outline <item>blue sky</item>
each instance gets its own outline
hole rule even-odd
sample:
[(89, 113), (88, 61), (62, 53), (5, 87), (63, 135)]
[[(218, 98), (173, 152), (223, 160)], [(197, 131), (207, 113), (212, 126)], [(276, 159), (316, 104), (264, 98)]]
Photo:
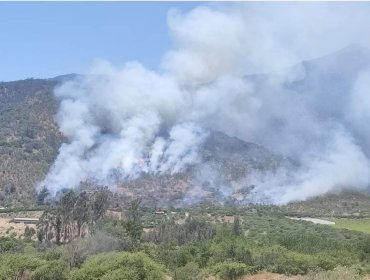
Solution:
[(0, 81), (5, 81), (29, 78), (46, 78), (69, 73), (80, 73), (87, 69), (96, 58), (106, 59), (117, 64), (122, 64), (129, 60), (138, 60), (151, 69), (156, 67), (165, 51), (169, 48), (171, 43), (168, 34), (166, 20), (168, 9), (176, 8), (182, 11), (187, 11), (200, 4), (196, 2), (91, 2), (0, 2)]

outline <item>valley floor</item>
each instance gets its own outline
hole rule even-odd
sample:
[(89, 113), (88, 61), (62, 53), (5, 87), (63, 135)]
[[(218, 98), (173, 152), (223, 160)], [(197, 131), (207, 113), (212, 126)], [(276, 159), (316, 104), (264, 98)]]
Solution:
[[(66, 204), (57, 209), (45, 206), (45, 211), (21, 211), (6, 209), (9, 213), (0, 213), (0, 279), (9, 279), (21, 271), (27, 271), (33, 275), (55, 273), (46, 280), (137, 279), (135, 278), (108, 278), (113, 274), (121, 275), (121, 265), (131, 264), (124, 268), (134, 275), (145, 265), (150, 276), (141, 279), (160, 280), (201, 280), (326, 280), (370, 280), (370, 218), (366, 217), (339, 218), (326, 215), (292, 215), (275, 206), (269, 205), (251, 205), (247, 207), (204, 205), (200, 205), (184, 209), (157, 209), (141, 208), (134, 204), (128, 204), (126, 208), (109, 208), (105, 215), (91, 223), (84, 222), (86, 226), (90, 226), (87, 236), (72, 235), (72, 240), (61, 239), (58, 247), (55, 238), (56, 212), (61, 221), (69, 221), (65, 226), (72, 225), (67, 230), (75, 229), (74, 219), (78, 218), (79, 203)], [(45, 231), (39, 240), (39, 233), (30, 232), (30, 228), (35, 229), (36, 225), (13, 224), (12, 219), (16, 217), (40, 218), (40, 223)], [(96, 271), (107, 277), (101, 278), (93, 276)], [(157, 278), (152, 278), (152, 271), (156, 272)], [(113, 268), (117, 263), (121, 263), (119, 268)], [(61, 278), (54, 277), (62, 271)], [(87, 211), (92, 211), (92, 207), (86, 207)], [(94, 217), (92, 212), (87, 217)]]
[(342, 218), (340, 219), (333, 219), (336, 228), (341, 228), (358, 231), (365, 233), (370, 234), (370, 220), (369, 218), (357, 219)]

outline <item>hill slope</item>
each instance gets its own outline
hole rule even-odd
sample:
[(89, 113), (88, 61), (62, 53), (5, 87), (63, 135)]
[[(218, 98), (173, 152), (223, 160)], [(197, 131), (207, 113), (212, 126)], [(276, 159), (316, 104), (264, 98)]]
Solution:
[(57, 81), (47, 80), (39, 80), (29, 79), (21, 81), (0, 83), (0, 186), (0, 206), (17, 205), (26, 205), (32, 203), (35, 197), (34, 184), (43, 178), (54, 160), (57, 154), (58, 149), (61, 144), (63, 139), (53, 118), (57, 110), (58, 104), (53, 95), (53, 89)]
[[(54, 117), (58, 107), (58, 102), (53, 95), (53, 89), (57, 84), (76, 76), (72, 74), (46, 80), (36, 79), (0, 83), (0, 206), (32, 204), (35, 200), (35, 192), (34, 187), (37, 182), (43, 179), (54, 160), (62, 142), (66, 141), (58, 130)], [(205, 198), (212, 202), (229, 197), (233, 201), (248, 201), (248, 196), (253, 190), (254, 186), (242, 180), (254, 170), (261, 171), (273, 171), (283, 164), (291, 165), (291, 162), (256, 144), (248, 143), (213, 130), (199, 151), (203, 164), (190, 167), (187, 171), (180, 174), (158, 176), (144, 175), (139, 179), (121, 184), (118, 189), (124, 197), (141, 196), (165, 205), (170, 201), (185, 204), (198, 201)], [(324, 103), (334, 100), (338, 103), (346, 102), (344, 92), (352, 87), (358, 74), (365, 69), (370, 66), (370, 50), (352, 46), (340, 51), (318, 59), (303, 62), (298, 66), (303, 68), (304, 75), (285, 86), (294, 90), (315, 107), (323, 109), (319, 112), (325, 117), (334, 118), (343, 113), (335, 109), (342, 107), (336, 104), (329, 105)], [(264, 75), (255, 75), (256, 86), (263, 86)], [(317, 99), (314, 95), (335, 95), (327, 98)], [(319, 99), (321, 104), (312, 104)]]
[(158, 206), (184, 206), (199, 202), (224, 203), (224, 202), (237, 203), (248, 202), (252, 197), (252, 193), (254, 186), (249, 184), (245, 179), (254, 172), (273, 172), (283, 165), (288, 166), (292, 166), (291, 162), (280, 156), (272, 153), (265, 148), (256, 144), (243, 141), (234, 137), (230, 137), (218, 131), (211, 131), (205, 141), (199, 149), (200, 163), (189, 167), (185, 172), (175, 174), (161, 175), (151, 175), (145, 174), (135, 180), (122, 183), (117, 189), (124, 197), (129, 198), (141, 197), (147, 205)]
[[(65, 140), (59, 131), (54, 119), (58, 106), (58, 102), (53, 95), (53, 89), (63, 77), (46, 80), (38, 80), (30, 79), (22, 81), (0, 83), (0, 101), (2, 105), (0, 113), (0, 162), (0, 206), (11, 206), (32, 204), (35, 200), (35, 184), (44, 178), (55, 158), (61, 143)], [(185, 195), (190, 189), (199, 185), (205, 193), (204, 196), (214, 199), (221, 199), (223, 184), (229, 184), (243, 178), (253, 170), (271, 170), (278, 167), (282, 159), (262, 147), (252, 143), (247, 143), (238, 139), (229, 137), (221, 132), (211, 132), (200, 150), (203, 165), (199, 166), (194, 166), (184, 173), (171, 175), (159, 176), (145, 175), (134, 181), (123, 183), (120, 189), (125, 196), (142, 197), (153, 202), (153, 199), (166, 204), (175, 197), (183, 199)]]

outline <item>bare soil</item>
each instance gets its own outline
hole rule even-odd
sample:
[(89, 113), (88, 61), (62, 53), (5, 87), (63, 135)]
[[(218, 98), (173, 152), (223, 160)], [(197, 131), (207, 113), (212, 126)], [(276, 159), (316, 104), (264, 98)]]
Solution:
[(43, 211), (30, 211), (30, 212), (8, 213), (4, 214), (4, 213), (0, 215), (0, 237), (7, 236), (15, 237), (18, 238), (22, 238), (26, 227), (33, 228), (36, 230), (36, 225), (30, 224), (16, 223), (12, 222), (13, 218), (17, 217), (28, 218), (38, 218), (42, 215)]

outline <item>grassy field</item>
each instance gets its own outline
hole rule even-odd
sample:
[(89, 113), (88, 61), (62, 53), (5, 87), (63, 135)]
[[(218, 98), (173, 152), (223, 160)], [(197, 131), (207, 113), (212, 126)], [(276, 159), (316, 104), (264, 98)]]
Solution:
[(341, 218), (339, 219), (335, 219), (333, 220), (335, 223), (334, 227), (338, 228), (342, 228), (346, 229), (353, 230), (365, 233), (370, 234), (370, 218), (358, 219), (353, 219)]

